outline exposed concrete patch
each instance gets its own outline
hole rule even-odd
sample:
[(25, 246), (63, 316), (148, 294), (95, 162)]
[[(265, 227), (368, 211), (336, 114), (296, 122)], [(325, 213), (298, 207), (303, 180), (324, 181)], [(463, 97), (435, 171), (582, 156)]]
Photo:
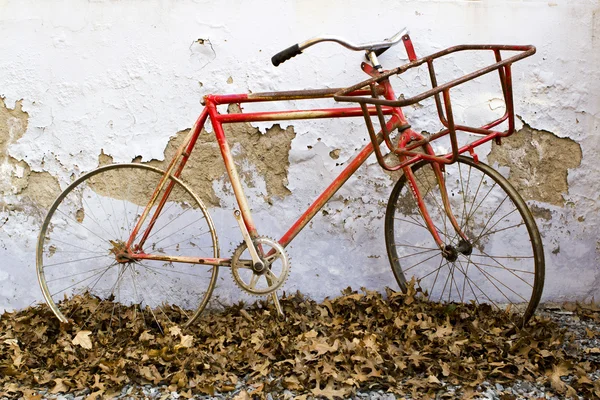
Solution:
[(331, 158), (335, 160), (339, 159), (340, 155), (341, 149), (335, 149), (331, 151), (330, 152), (329, 154)]
[(548, 221), (552, 219), (552, 211), (546, 208), (542, 207), (541, 207), (535, 204), (531, 204), (529, 207), (534, 217), (539, 219), (543, 219)]
[(567, 179), (568, 169), (579, 167), (582, 157), (581, 146), (570, 138), (560, 138), (550, 132), (534, 129), (526, 125), (510, 137), (503, 140), (501, 147), (494, 143), (488, 158), (489, 163), (510, 167), (510, 174), (508, 178), (525, 200), (534, 200), (559, 206), (563, 206), (565, 201), (562, 195), (568, 193), (569, 189)]
[[(261, 175), (265, 182), (267, 193), (265, 200), (270, 203), (275, 198), (282, 198), (287, 196), (291, 193), (287, 186), (288, 182), (289, 154), (291, 147), (291, 143), (295, 135), (292, 127), (288, 127), (284, 130), (277, 123), (263, 134), (248, 123), (224, 124), (225, 133), (232, 151), (239, 174), (249, 187), (254, 187), (255, 179), (252, 172), (243, 170), (241, 166), (244, 161), (252, 164)], [(213, 182), (223, 177), (226, 173), (219, 148), (213, 134), (203, 130), (198, 139), (191, 156), (182, 174), (182, 179), (209, 206), (221, 206), (220, 201), (213, 188)], [(163, 161), (153, 160), (144, 163), (164, 170), (189, 132), (189, 129), (177, 133), (168, 143), (165, 150), (165, 157)], [(101, 152), (98, 159), (99, 165), (104, 165), (112, 163), (112, 157)], [(238, 107), (230, 106), (229, 112), (239, 112)], [(139, 157), (132, 161), (139, 163)]]
[(22, 197), (29, 200), (45, 209), (49, 208), (61, 191), (57, 178), (46, 172), (38, 172), (32, 171), (28, 177), (28, 184), (21, 193)]
[(21, 195), (19, 203), (28, 203), (37, 208), (45, 209), (49, 207), (60, 192), (60, 187), (57, 179), (48, 173), (32, 171), (26, 162), (16, 159), (9, 155), (8, 150), (10, 145), (15, 143), (23, 136), (27, 129), (29, 115), (22, 108), (22, 101), (17, 101), (13, 109), (8, 108), (3, 99), (0, 96), (0, 194), (4, 195), (0, 202), (0, 206), (5, 207), (12, 211), (19, 211), (23, 208), (14, 201), (7, 201), (6, 196), (11, 195)]
[(8, 108), (1, 96), (0, 99), (0, 193), (5, 195), (18, 193), (26, 183), (20, 182), (23, 177), (26, 164), (15, 159), (8, 154), (8, 147), (23, 136), (27, 128), (28, 118), (28, 114), (22, 111), (22, 104), (19, 100), (13, 109)]

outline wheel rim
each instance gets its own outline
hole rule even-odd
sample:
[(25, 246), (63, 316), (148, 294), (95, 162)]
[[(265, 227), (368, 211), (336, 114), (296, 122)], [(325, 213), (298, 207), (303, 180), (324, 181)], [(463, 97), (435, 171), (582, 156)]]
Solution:
[[(78, 306), (79, 298), (84, 295), (97, 312), (90, 311), (85, 319), (73, 322), (88, 328), (104, 318), (103, 327), (114, 328), (135, 319), (154, 324), (175, 323), (186, 326), (193, 322), (206, 306), (215, 284), (218, 271), (217, 267), (149, 260), (127, 261), (125, 249), (131, 230), (148, 201), (164, 172), (143, 164), (107, 165), (84, 175), (67, 187), (52, 206), (43, 224), (38, 241), (37, 254), (37, 268), (38, 278), (45, 300), (59, 319), (65, 323), (89, 304)], [(178, 179), (170, 178), (169, 182), (173, 182), (173, 189), (142, 249), (146, 253), (175, 256), (218, 257), (218, 243), (212, 221), (200, 199)], [(138, 242), (151, 218), (147, 218), (134, 243)], [(65, 297), (73, 300), (65, 302)]]
[(534, 220), (524, 201), (506, 180), (494, 170), (482, 163), (476, 163), (467, 157), (460, 157), (458, 162), (445, 167), (444, 175), (451, 206), (456, 219), (473, 246), (471, 255), (453, 251), (460, 246), (459, 239), (443, 209), (440, 193), (431, 164), (424, 162), (412, 167), (428, 211), (444, 244), (451, 247), (456, 260), (443, 257), (422, 219), (404, 176), (398, 181), (392, 193), (386, 214), (386, 244), (391, 265), (401, 289), (406, 291), (408, 281), (414, 277), (418, 286), (425, 291), (431, 301), (488, 303), (498, 310), (509, 310), (515, 316), (516, 324), (523, 325), (531, 317), (540, 299), (544, 277), (544, 260), (541, 240)]

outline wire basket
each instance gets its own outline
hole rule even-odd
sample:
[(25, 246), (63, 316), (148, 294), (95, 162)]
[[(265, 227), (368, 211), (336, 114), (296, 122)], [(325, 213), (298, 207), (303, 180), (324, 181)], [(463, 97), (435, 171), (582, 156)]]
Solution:
[[(504, 45), (458, 45), (416, 60), (339, 91), (334, 96), (335, 101), (359, 103), (379, 162), (385, 169), (396, 170), (420, 160), (425, 159), (446, 164), (455, 162), (458, 155), (468, 151), (474, 155), (474, 148), (492, 139), (499, 141), (503, 137), (511, 135), (515, 130), (511, 66), (515, 62), (534, 54), (536, 50), (534, 46)], [(498, 73), (506, 109), (503, 116), (481, 126), (474, 127), (455, 123), (450, 93), (452, 88), (494, 71)], [(390, 108), (403, 107), (415, 104), (430, 97), (434, 98), (439, 119), (443, 127), (441, 131), (416, 141), (398, 141), (398, 145), (393, 145), (384, 114), (390, 114)], [(478, 70), (440, 85), (434, 67), (434, 61), (450, 54), (465, 51), (492, 51), (496, 62)], [(432, 88), (417, 95), (406, 99), (388, 99), (379, 97), (382, 92), (381, 83), (387, 83), (390, 76), (398, 75), (427, 63)], [(446, 136), (450, 138), (451, 151), (445, 154), (430, 154), (419, 152), (419, 148), (427, 145), (431, 142)], [(391, 167), (385, 164), (379, 146), (382, 141), (385, 142), (390, 151), (397, 155), (402, 162), (398, 165)], [(459, 148), (456, 131), (464, 131), (480, 137)], [(371, 118), (376, 114), (381, 128), (380, 135), (375, 134)], [(364, 88), (370, 88), (371, 96), (352, 96), (351, 93)], [(509, 122), (507, 130), (501, 131), (492, 129), (505, 121)], [(500, 55), (504, 50), (518, 53), (504, 60)], [(372, 112), (374, 105), (376, 112)]]

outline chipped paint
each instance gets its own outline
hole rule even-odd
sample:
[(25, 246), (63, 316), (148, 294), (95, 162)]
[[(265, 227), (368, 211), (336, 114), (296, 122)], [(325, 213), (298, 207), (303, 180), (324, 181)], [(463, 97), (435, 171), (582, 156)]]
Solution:
[(18, 160), (10, 155), (10, 146), (18, 142), (26, 132), (28, 124), (28, 114), (22, 110), (22, 101), (17, 102), (12, 110), (5, 104), (4, 99), (0, 97), (0, 206), (11, 211), (25, 211), (25, 206), (28, 213), (39, 215), (44, 215), (46, 210), (60, 192), (60, 188), (57, 179), (44, 171), (40, 172), (32, 171), (29, 165), (23, 160)]
[(565, 205), (568, 188), (568, 171), (580, 166), (582, 158), (581, 145), (569, 138), (561, 138), (550, 132), (538, 130), (526, 126), (510, 137), (503, 140), (501, 145), (492, 144), (492, 149), (487, 158), (490, 164), (509, 167), (510, 171), (508, 178), (524, 199), (561, 206)]
[(4, 195), (15, 194), (21, 191), (26, 184), (24, 177), (26, 165), (25, 163), (14, 158), (9, 153), (9, 147), (20, 139), (24, 134), (27, 128), (28, 116), (22, 109), (22, 102), (18, 101), (12, 109), (6, 105), (4, 99), (0, 97), (0, 192)]
[[(535, 56), (514, 65), (515, 110), (527, 124), (499, 147), (490, 145), (477, 150), (481, 159), (497, 165), (525, 195), (539, 224), (547, 250), (546, 300), (600, 298), (600, 252), (597, 238), (600, 227), (600, 141), (600, 69), (592, 67), (600, 63), (598, 7), (594, 2), (554, 0), (552, 8), (542, 2), (384, 1), (373, 4), (353, 0), (322, 3), (266, 0), (233, 4), (230, 0), (206, 8), (191, 0), (164, 3), (157, 0), (120, 2), (97, 1), (72, 5), (68, 16), (46, 2), (26, 0), (3, 3), (0, 19), (0, 137), (0, 257), (3, 261), (0, 277), (0, 308), (24, 307), (41, 296), (35, 285), (34, 250), (41, 217), (60, 189), (100, 164), (135, 161), (163, 166), (201, 111), (200, 99), (208, 93), (239, 93), (349, 86), (366, 78), (359, 67), (365, 56), (328, 44), (312, 48), (275, 69), (270, 63), (270, 56), (298, 41), (323, 33), (338, 35), (357, 42), (381, 39), (408, 25), (418, 55), (426, 55), (463, 42), (533, 44), (539, 49)], [(279, 237), (368, 140), (361, 118), (338, 121), (323, 120), (229, 125), (226, 129), (260, 235)], [(398, 176), (388, 176), (370, 158), (289, 247), (293, 268), (285, 290), (299, 290), (316, 298), (333, 295), (347, 285), (379, 289), (394, 284), (385, 257), (382, 228), (384, 208), (392, 183)], [(228, 254), (242, 240), (231, 212), (236, 206), (209, 125), (200, 138), (184, 177), (206, 202), (216, 222), (223, 255)], [(452, 91), (452, 102), (458, 121), (485, 121), (491, 113), (502, 112), (497, 89), (475, 84)], [(439, 128), (434, 103), (425, 101), (405, 110), (410, 123), (416, 131), (436, 132)], [(412, 71), (395, 79), (397, 93), (410, 97), (429, 88), (427, 73)], [(437, 66), (441, 80), (458, 76), (482, 60), (467, 57), (464, 63), (452, 59)], [(241, 298), (225, 273), (215, 293), (224, 304)], [(385, 68), (392, 68), (408, 60), (403, 49), (394, 47), (379, 58)], [(308, 100), (299, 103), (277, 105), (278, 109), (330, 107), (330, 103)], [(269, 104), (244, 104), (244, 112), (266, 111)], [(377, 16), (377, 22), (365, 28), (365, 11)], [(280, 19), (264, 13), (263, 9), (278, 9)], [(313, 17), (316, 8), (322, 11), (321, 18)], [(345, 24), (334, 22), (341, 13)]]
[[(240, 166), (247, 162), (252, 168), (240, 168), (240, 175), (245, 184), (250, 188), (256, 187), (258, 178), (265, 182), (266, 193), (262, 198), (269, 203), (282, 199), (292, 193), (286, 186), (288, 182), (289, 152), (295, 134), (292, 127), (282, 129), (279, 124), (273, 126), (262, 133), (248, 123), (224, 124), (226, 136), (234, 150), (234, 159)], [(222, 180), (226, 175), (225, 169), (217, 143), (212, 134), (202, 131), (195, 148), (182, 174), (182, 180), (208, 205), (217, 207), (221, 205), (220, 199), (215, 192), (213, 184), (216, 180)], [(170, 139), (164, 151), (164, 161), (152, 160), (144, 163), (158, 168), (165, 169), (169, 161), (189, 132), (189, 129), (177, 133), (174, 137)], [(112, 183), (113, 192), (103, 187), (103, 194), (111, 196), (123, 196), (116, 182), (106, 184), (108, 188)], [(111, 156), (101, 152), (98, 158), (98, 166), (114, 163)], [(133, 194), (129, 200), (135, 201), (139, 196)], [(135, 158), (132, 162), (141, 162), (140, 158)], [(149, 186), (140, 181), (140, 186)]]

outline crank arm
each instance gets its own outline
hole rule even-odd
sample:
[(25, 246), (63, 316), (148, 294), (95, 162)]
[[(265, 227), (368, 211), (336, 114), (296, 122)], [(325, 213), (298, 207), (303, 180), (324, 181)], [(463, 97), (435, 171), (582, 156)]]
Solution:
[(239, 210), (234, 210), (234, 216), (237, 221), (239, 226), (244, 240), (250, 253), (254, 265), (258, 265), (264, 269), (264, 264), (260, 258), (257, 251), (255, 246), (246, 227), (240, 212)]

